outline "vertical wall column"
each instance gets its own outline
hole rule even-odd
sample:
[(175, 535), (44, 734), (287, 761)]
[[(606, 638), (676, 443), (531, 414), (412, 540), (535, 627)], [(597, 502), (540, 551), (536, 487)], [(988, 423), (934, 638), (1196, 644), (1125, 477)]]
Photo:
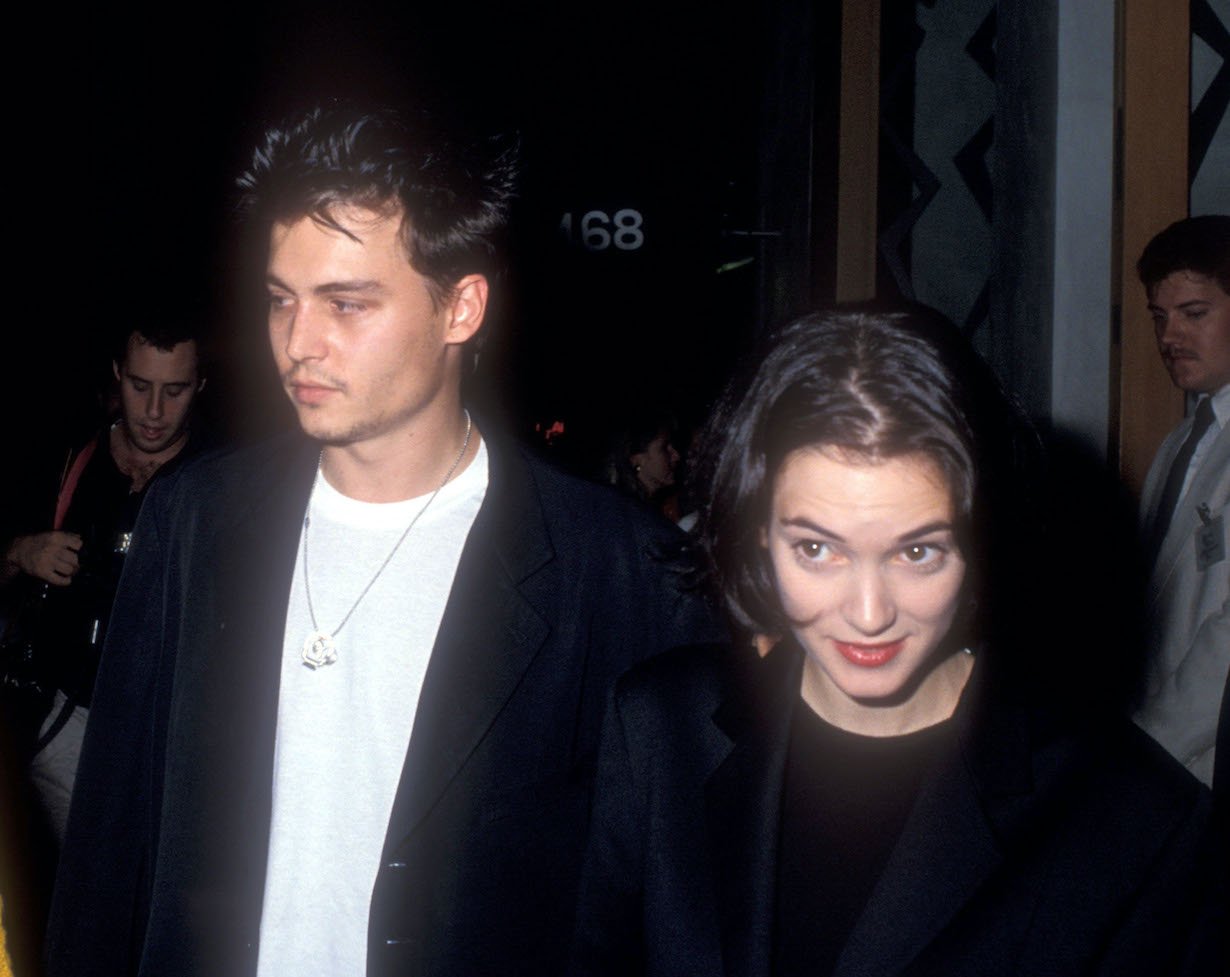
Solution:
[(995, 252), (991, 296), (991, 328), (980, 348), (1024, 409), (1035, 418), (1046, 418), (1051, 408), (1052, 353), (1056, 227), (1055, 212), (1058, 0), (1000, 0), (997, 12), (995, 150), (993, 173), (994, 211), (992, 225)]
[(1115, 281), (1115, 255), (1113, 234), (1116, 13), (1116, 0), (1093, 0), (1083, 3), (1061, 3), (1057, 10), (1057, 110), (1055, 158), (1055, 227), (1052, 335), (1051, 417), (1056, 427), (1079, 439), (1096, 454), (1103, 457), (1110, 444), (1111, 373), (1113, 324), (1110, 303)]
[(1117, 259), (1118, 280), (1115, 294), (1121, 323), (1118, 352), (1118, 417), (1117, 440), (1120, 472), (1127, 483), (1138, 493), (1159, 443), (1182, 415), (1182, 396), (1173, 389), (1158, 356), (1145, 299), (1135, 273), (1135, 263), (1146, 243), (1157, 231), (1188, 214), (1188, 153), (1190, 44), (1189, 3), (1172, 0), (1121, 0), (1120, 92), (1121, 148), (1120, 250)]
[(843, 0), (841, 30), (841, 83), (839, 137), (836, 290), (838, 302), (874, 298), (876, 284), (879, 94), (880, 0)]

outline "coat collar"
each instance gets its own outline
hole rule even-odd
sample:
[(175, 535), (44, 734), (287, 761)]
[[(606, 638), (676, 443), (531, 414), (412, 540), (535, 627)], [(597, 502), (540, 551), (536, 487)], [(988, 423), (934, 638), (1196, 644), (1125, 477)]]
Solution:
[(554, 552), (532, 470), (517, 449), (497, 439), (488, 439), (489, 477), (486, 495), (466, 541), (426, 672), (401, 779), (391, 816), (385, 847), (395, 849), (431, 809), (488, 730), (515, 689), (551, 630), (549, 625), (523, 596), (519, 587), (553, 560)]
[[(554, 554), (531, 468), (515, 446), (488, 437), (489, 480), (486, 495), (465, 544), (426, 673), (407, 754), (390, 821), (386, 846), (395, 848), (433, 806), (496, 717), (550, 631), (519, 591), (519, 586), (553, 560)], [(245, 799), (248, 826), (263, 825), (248, 854), (262, 866), (266, 857), (281, 659), (289, 594), (301, 529), (318, 461), (320, 445), (300, 435), (276, 442), (265, 464), (252, 472), (243, 497), (258, 500), (236, 516), (225, 551), (232, 557), (219, 571), (222, 619), (230, 636), (228, 661), (231, 704), (216, 721), (243, 725), (251, 739), (244, 785), (233, 785)]]
[(188, 782), (169, 790), (168, 796), (181, 800), (182, 809), (163, 821), (162, 832), (170, 850), (193, 852), (194, 863), (186, 871), (194, 881), (195, 914), (213, 928), (218, 953), (244, 958), (241, 947), (257, 939), (267, 860), (279, 686), (287, 605), (302, 523), (320, 448), (302, 437), (279, 439), (219, 467), (218, 508), (201, 522), (217, 535), (214, 543), (185, 532), (182, 545), (190, 550), (201, 544), (212, 556), (211, 587), (198, 587), (182, 599), (203, 604), (193, 618), (211, 625), (188, 637), (201, 651), (177, 659), (175, 685), (188, 691), (171, 702), (176, 728), (189, 730), (189, 738), (167, 744), (185, 760), (173, 768), (186, 774)]
[(770, 971), (781, 791), (793, 710), (799, 698), (803, 657), (791, 643), (782, 642), (762, 660), (735, 651), (731, 692), (714, 714), (714, 723), (727, 738), (728, 747), (706, 784), (705, 803), (717, 895), (718, 921), (726, 972), (730, 975), (765, 977)]
[(910, 815), (879, 880), (840, 957), (834, 977), (884, 977), (902, 972), (946, 927), (1003, 862), (1002, 837), (1011, 830), (1017, 799), (1033, 790), (1028, 720), (1012, 699), (996, 692), (997, 677), (984, 661), (978, 661), (954, 717), (957, 749), (921, 786)]
[[(954, 716), (959, 750), (925, 782), (884, 872), (839, 960), (836, 977), (898, 974), (943, 929), (1001, 862), (1000, 833), (1010, 829), (1015, 799), (1032, 789), (1028, 726), (1022, 713), (992, 692), (996, 676), (979, 661)], [(729, 695), (712, 717), (730, 744), (706, 785), (706, 801), (726, 973), (743, 977), (766, 977), (770, 973), (781, 789), (794, 709), (798, 707), (803, 653), (793, 641), (780, 643), (763, 661), (741, 664)]]

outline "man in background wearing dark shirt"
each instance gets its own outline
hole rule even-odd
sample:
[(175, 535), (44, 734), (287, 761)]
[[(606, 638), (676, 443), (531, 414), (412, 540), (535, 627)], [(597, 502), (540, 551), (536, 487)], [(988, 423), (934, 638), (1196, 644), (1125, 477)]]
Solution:
[(38, 709), (47, 711), (38, 732), (29, 772), (40, 807), (57, 845), (62, 838), (102, 640), (132, 530), (148, 485), (158, 472), (186, 456), (194, 400), (203, 387), (197, 342), (188, 324), (174, 321), (158, 326), (142, 326), (129, 332), (111, 365), (118, 385), (118, 417), (85, 445), (67, 454), (57, 494), (29, 524), (38, 530), (11, 536), (3, 549), (0, 582), (24, 589), (7, 654), (22, 659), (28, 681), (40, 692)]

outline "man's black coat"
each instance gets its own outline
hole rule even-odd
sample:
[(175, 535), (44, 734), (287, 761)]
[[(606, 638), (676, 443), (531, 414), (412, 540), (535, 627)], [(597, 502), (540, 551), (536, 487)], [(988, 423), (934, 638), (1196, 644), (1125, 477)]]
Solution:
[[(1093, 725), (1024, 702), (979, 661), (955, 717), (958, 752), (925, 776), (911, 814), (880, 878), (838, 961), (834, 977), (983, 977), (1008, 974), (1024, 977), (1122, 977), (1218, 973), (1211, 961), (1217, 934), (1208, 792), (1142, 732), (1121, 719)], [(785, 641), (762, 662), (721, 647), (679, 650), (638, 667), (620, 681), (603, 736), (572, 973), (576, 975), (771, 977), (781, 791), (793, 710), (800, 706), (801, 650)]]
[[(468, 537), (426, 675), (370, 906), (368, 974), (545, 976), (563, 969), (589, 812), (590, 787), (602, 707), (612, 682), (633, 660), (713, 630), (703, 604), (680, 585), (678, 534), (601, 488), (576, 481), (489, 439), (490, 475), (486, 498)], [(254, 972), (267, 851), (280, 662), (289, 586), (319, 446), (293, 439), (235, 455), (205, 458), (150, 492), (125, 570), (85, 743), (49, 931), (49, 962), (54, 977), (126, 974), (241, 977)], [(330, 926), (330, 893), (320, 892), (319, 914), (304, 926)]]

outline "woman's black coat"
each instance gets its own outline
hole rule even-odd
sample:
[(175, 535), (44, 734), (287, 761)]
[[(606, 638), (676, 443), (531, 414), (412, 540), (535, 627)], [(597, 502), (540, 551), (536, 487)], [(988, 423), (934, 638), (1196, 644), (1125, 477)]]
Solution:
[[(939, 768), (927, 775), (889, 862), (839, 959), (835, 977), (910, 975), (1151, 975), (1213, 972), (1207, 938), (1215, 929), (1208, 792), (1140, 731), (1125, 722), (1070, 721), (1007, 696), (980, 660), (954, 717), (958, 748)], [(604, 732), (590, 845), (573, 954), (573, 973), (770, 977), (781, 788), (793, 710), (799, 707), (802, 652), (786, 641), (763, 660), (721, 647), (682, 649), (635, 668), (618, 686)]]

